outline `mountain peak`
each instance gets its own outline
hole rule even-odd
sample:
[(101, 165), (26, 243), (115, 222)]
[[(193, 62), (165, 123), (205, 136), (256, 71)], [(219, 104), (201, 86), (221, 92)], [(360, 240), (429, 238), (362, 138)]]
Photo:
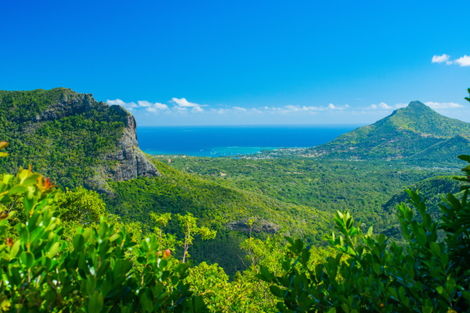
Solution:
[(408, 104), (408, 108), (429, 108), (429, 107), (425, 105), (425, 104), (419, 101), (415, 100), (416, 101), (412, 101)]
[[(462, 121), (443, 116), (420, 101), (411, 101), (407, 107), (395, 110), (392, 114), (370, 125), (362, 127), (341, 136), (329, 143), (312, 148), (308, 151), (310, 156), (357, 159), (401, 159), (410, 157), (436, 144), (446, 142), (445, 147), (458, 146), (467, 149), (465, 138), (470, 138), (470, 124)], [(446, 141), (454, 137), (454, 140)]]
[(394, 116), (394, 118), (399, 117), (414, 120), (419, 119), (423, 120), (423, 115), (424, 115), (430, 118), (441, 115), (435, 111), (431, 108), (423, 103), (419, 101), (411, 101), (406, 107), (396, 110), (390, 117)]
[(401, 109), (397, 110), (398, 112), (415, 113), (430, 113), (439, 114), (436, 112), (431, 108), (420, 101), (416, 101), (418, 100), (414, 101), (411, 101), (408, 105), (408, 106)]

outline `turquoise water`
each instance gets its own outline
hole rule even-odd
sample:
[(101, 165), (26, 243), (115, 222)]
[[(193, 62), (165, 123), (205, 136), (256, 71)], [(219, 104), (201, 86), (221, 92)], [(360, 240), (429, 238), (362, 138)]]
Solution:
[(205, 126), (171, 127), (138, 127), (137, 132), (140, 146), (142, 150), (150, 154), (178, 154), (182, 155), (216, 157), (259, 153), (260, 151), (280, 148), (309, 147), (325, 143), (344, 133), (359, 127), (348, 125), (346, 126)]

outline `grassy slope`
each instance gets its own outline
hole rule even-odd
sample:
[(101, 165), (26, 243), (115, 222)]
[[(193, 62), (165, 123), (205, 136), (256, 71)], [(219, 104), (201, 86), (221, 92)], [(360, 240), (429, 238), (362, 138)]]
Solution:
[[(108, 204), (113, 212), (132, 220), (149, 223), (149, 212), (191, 213), (200, 218), (202, 223), (218, 230), (218, 235), (216, 240), (196, 244), (193, 254), (197, 260), (206, 260), (218, 262), (231, 272), (242, 267), (240, 260), (244, 255), (239, 249), (239, 244), (248, 234), (227, 228), (227, 223), (252, 217), (258, 218), (260, 223), (267, 222), (275, 223), (281, 227), (279, 233), (287, 235), (300, 236), (318, 242), (329, 229), (330, 214), (320, 211), (308, 206), (282, 202), (256, 192), (246, 191), (221, 181), (216, 181), (180, 171), (162, 162), (155, 161), (155, 165), (163, 175), (159, 177), (141, 178), (123, 182), (110, 182), (116, 196), (107, 199)], [(266, 234), (260, 233), (256, 235), (262, 237)]]
[(433, 145), (417, 153), (409, 158), (410, 161), (433, 163), (450, 164), (455, 164), (460, 161), (456, 160), (456, 156), (470, 153), (470, 139), (460, 136), (455, 136), (442, 142), (440, 142)]
[(174, 157), (172, 165), (185, 171), (204, 175), (217, 181), (248, 190), (287, 202), (315, 207), (328, 212), (333, 212), (337, 210), (351, 210), (359, 218), (367, 224), (374, 224), (378, 228), (386, 228), (387, 221), (384, 216), (381, 206), (392, 196), (407, 186), (426, 178), (441, 174), (457, 173), (452, 169), (420, 168), (397, 163), (369, 162), (351, 162), (323, 161), (308, 159), (282, 159), (260, 160), (217, 158)]

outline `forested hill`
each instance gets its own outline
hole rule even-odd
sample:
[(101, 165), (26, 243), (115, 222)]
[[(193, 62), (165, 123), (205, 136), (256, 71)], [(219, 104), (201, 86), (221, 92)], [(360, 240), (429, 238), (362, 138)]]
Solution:
[[(390, 115), (370, 125), (362, 127), (341, 136), (329, 143), (315, 147), (296, 151), (295, 154), (309, 157), (365, 160), (372, 159), (381, 159), (385, 160), (402, 159), (434, 161), (441, 162), (448, 159), (455, 160), (455, 156), (470, 152), (470, 123), (446, 117), (441, 115), (419, 101), (413, 101), (407, 107), (396, 110)], [(447, 157), (450, 151), (451, 157)]]
[[(331, 213), (315, 209), (311, 206), (285, 202), (266, 195), (180, 171), (164, 163), (149, 159), (139, 150), (135, 130), (135, 121), (132, 115), (119, 106), (112, 106), (96, 101), (90, 94), (80, 94), (64, 87), (50, 90), (16, 91), (0, 91), (0, 142), (8, 142), (8, 158), (0, 158), (0, 172), (14, 172), (19, 167), (27, 167), (31, 164), (34, 170), (44, 173), (59, 187), (84, 187), (102, 192), (100, 196), (106, 203), (106, 211), (114, 213), (125, 222), (137, 222), (144, 231), (151, 230), (155, 222), (151, 217), (153, 213), (193, 214), (203, 224), (217, 230), (217, 238), (206, 243), (196, 240), (191, 253), (194, 259), (217, 262), (225, 267), (231, 273), (244, 267), (243, 262), (244, 251), (239, 246), (249, 236), (263, 238), (269, 235), (297, 235), (317, 244), (330, 228)], [(169, 231), (176, 233), (177, 229), (169, 225)]]
[(34, 169), (46, 174), (55, 182), (63, 186), (73, 187), (83, 185), (100, 190), (107, 190), (106, 179), (125, 180), (142, 176), (154, 176), (159, 174), (154, 166), (138, 148), (135, 130), (136, 125), (133, 116), (119, 106), (110, 106), (102, 102), (98, 102), (89, 94), (81, 94), (65, 88), (56, 88), (49, 90), (15, 91), (0, 91), (0, 139), (9, 142), (10, 158), (0, 159), (0, 168), (5, 171), (13, 171), (20, 167), (32, 165)]

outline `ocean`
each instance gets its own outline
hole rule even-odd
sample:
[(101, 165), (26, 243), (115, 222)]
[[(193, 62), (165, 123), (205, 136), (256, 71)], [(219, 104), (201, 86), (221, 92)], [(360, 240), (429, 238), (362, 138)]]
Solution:
[(298, 147), (309, 147), (325, 143), (344, 133), (359, 127), (350, 125), (336, 125), (334, 126), (189, 126), (159, 127), (137, 127), (137, 134), (140, 146), (143, 151), (150, 154), (171, 154), (195, 156), (215, 157), (232, 156), (243, 154), (254, 154), (264, 150)]

